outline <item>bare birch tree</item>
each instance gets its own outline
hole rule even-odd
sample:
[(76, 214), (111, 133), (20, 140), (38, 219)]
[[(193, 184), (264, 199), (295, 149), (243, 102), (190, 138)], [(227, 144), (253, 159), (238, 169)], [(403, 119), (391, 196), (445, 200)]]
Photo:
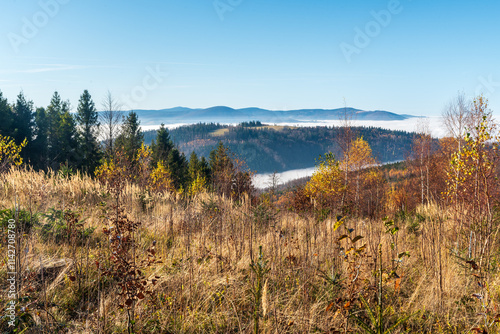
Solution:
[(449, 102), (444, 109), (442, 113), (443, 122), (447, 130), (449, 135), (453, 137), (457, 142), (457, 151), (460, 152), (462, 148), (463, 144), (463, 138), (465, 137), (466, 127), (468, 127), (472, 121), (470, 114), (471, 108), (470, 102), (466, 98), (464, 92), (459, 92), (455, 98)]
[(120, 131), (122, 121), (123, 113), (121, 109), (121, 105), (115, 99), (109, 90), (106, 95), (101, 104), (102, 110), (100, 113), (100, 118), (102, 129), (102, 134), (104, 141), (106, 155), (108, 158), (114, 156), (114, 142), (118, 136)]

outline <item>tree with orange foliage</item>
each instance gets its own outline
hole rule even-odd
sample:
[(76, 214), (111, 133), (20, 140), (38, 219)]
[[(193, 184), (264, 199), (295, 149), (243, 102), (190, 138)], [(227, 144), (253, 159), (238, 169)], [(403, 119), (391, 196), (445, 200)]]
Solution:
[(456, 152), (457, 146), (457, 142), (455, 138), (449, 137), (439, 138), (436, 150), (432, 153), (430, 164), (429, 180), (429, 188), (430, 198), (435, 201), (443, 204), (448, 202), (447, 196), (442, 196), (446, 191), (447, 171), (451, 157)]

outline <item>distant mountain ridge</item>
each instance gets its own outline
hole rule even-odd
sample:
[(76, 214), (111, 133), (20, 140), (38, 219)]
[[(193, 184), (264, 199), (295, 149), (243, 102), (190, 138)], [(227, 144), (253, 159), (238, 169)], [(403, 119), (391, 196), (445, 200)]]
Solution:
[(339, 120), (344, 118), (347, 113), (353, 120), (384, 121), (404, 120), (417, 116), (398, 114), (382, 110), (366, 111), (354, 108), (320, 109), (278, 110), (270, 110), (254, 107), (235, 109), (225, 106), (215, 106), (208, 108), (194, 108), (179, 107), (157, 110), (135, 110), (141, 120), (142, 125), (157, 125), (161, 123), (169, 124), (182, 123), (214, 122), (217, 123), (237, 123), (257, 120), (266, 123), (287, 123), (291, 122), (295, 123), (317, 121)]

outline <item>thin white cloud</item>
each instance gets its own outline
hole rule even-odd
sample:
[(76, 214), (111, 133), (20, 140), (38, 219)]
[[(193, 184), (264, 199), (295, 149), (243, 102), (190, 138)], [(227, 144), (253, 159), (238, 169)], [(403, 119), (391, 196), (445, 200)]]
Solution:
[(31, 69), (21, 70), (13, 70), (17, 73), (24, 73), (28, 74), (41, 73), (49, 72), (62, 71), (77, 70), (87, 68), (87, 66), (73, 65), (56, 64), (53, 64), (49, 65), (44, 65), (47, 67), (40, 67)]
[(59, 71), (63, 71), (78, 70), (88, 68), (88, 66), (75, 65), (59, 64), (28, 64), (27, 66), (37, 66), (33, 68), (23, 69), (16, 69), (0, 70), (0, 74), (31, 74), (51, 72)]
[(219, 64), (201, 63), (183, 62), (176, 62), (160, 61), (158, 62), (152, 61), (148, 62), (143, 62), (141, 63), (152, 64), (157, 64), (176, 65), (184, 65), (203, 66), (221, 66), (224, 64)]
[(23, 56), (18, 58), (18, 59), (43, 60), (57, 61), (70, 62), (95, 62), (99, 63), (104, 61), (103, 59), (89, 58), (70, 58), (54, 57), (34, 56)]
[(166, 89), (175, 88), (195, 88), (199, 86), (189, 85), (170, 85), (168, 86), (163, 87)]

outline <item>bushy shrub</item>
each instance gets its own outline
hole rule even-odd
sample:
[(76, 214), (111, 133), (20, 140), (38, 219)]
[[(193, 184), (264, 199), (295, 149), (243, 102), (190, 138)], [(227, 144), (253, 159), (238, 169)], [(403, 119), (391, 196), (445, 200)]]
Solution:
[(65, 242), (70, 243), (73, 239), (79, 243), (89, 238), (96, 228), (85, 228), (84, 223), (85, 219), (79, 220), (79, 215), (70, 210), (59, 210), (52, 208), (50, 208), (47, 213), (43, 215), (47, 222), (41, 226), (40, 231), (41, 238), (45, 241), (51, 240), (57, 243), (61, 243)]
[(9, 220), (13, 219), (16, 221), (16, 225), (20, 228), (26, 233), (30, 232), (33, 226), (39, 224), (39, 214), (33, 214), (27, 210), (23, 209), (18, 210), (16, 219), (16, 209), (5, 209), (0, 211), (0, 224), (2, 228), (7, 228), (8, 222)]

